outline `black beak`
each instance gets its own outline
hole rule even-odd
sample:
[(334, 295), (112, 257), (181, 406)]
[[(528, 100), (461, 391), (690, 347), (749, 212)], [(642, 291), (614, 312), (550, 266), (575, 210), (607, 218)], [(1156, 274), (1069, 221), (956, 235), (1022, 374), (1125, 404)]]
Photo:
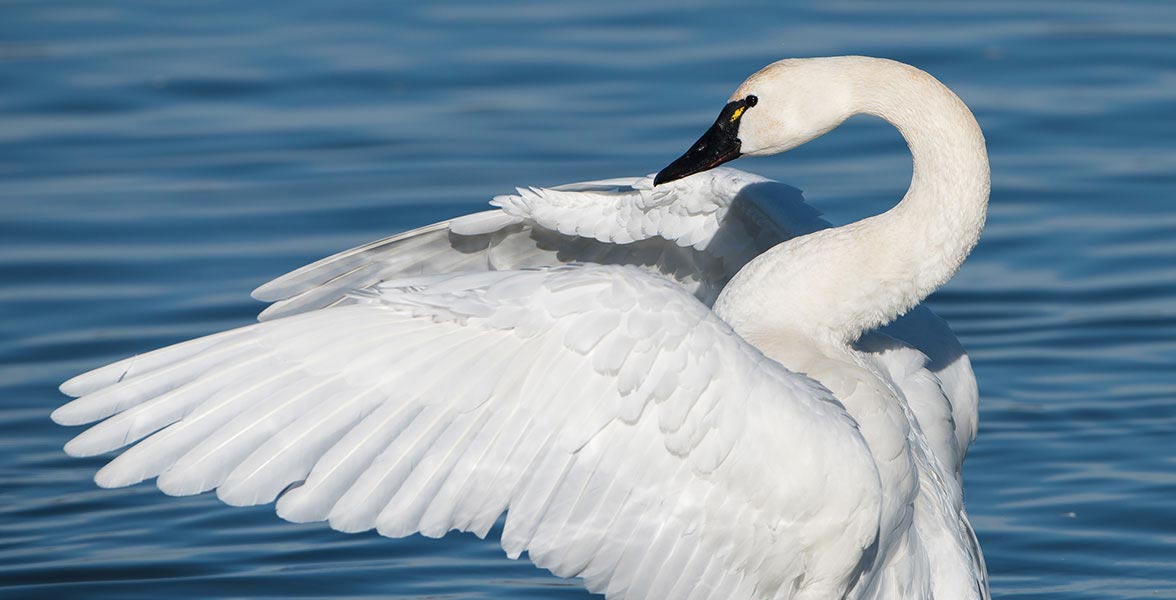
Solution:
[(745, 111), (756, 104), (755, 95), (748, 98), (731, 102), (727, 104), (714, 124), (687, 152), (659, 172), (654, 179), (654, 186), (680, 179), (710, 169), (740, 157), (741, 142), (738, 136), (739, 121)]

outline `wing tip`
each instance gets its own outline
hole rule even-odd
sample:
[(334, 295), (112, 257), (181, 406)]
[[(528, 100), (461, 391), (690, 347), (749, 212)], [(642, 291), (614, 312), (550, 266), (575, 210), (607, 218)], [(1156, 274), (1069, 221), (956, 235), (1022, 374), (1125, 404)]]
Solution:
[(82, 385), (81, 381), (85, 374), (81, 374), (73, 377), (60, 384), (58, 387), (59, 392), (69, 397), (76, 398), (82, 395)]
[(278, 497), (275, 510), (280, 518), (293, 523), (302, 523), (317, 522), (327, 520), (329, 511), (329, 506), (324, 510), (323, 506), (306, 501), (305, 494), (298, 492), (299, 485)]
[(75, 422), (75, 418), (71, 417), (69, 407), (72, 402), (71, 402), (52, 411), (49, 416), (51, 421), (58, 425), (67, 426), (79, 424)]
[(95, 484), (102, 488), (107, 489), (126, 487), (143, 481), (145, 477), (141, 477), (128, 476), (127, 472), (119, 466), (116, 462), (112, 462), (103, 467), (95, 474), (94, 478)]
[(63, 426), (78, 426), (87, 424), (97, 420), (90, 412), (84, 398), (78, 398), (59, 407), (50, 413), (50, 418), (55, 424)]
[(120, 369), (131, 359), (126, 359), (76, 375), (59, 384), (58, 389), (61, 393), (72, 398), (78, 398), (118, 382), (117, 379), (111, 377), (111, 372), (117, 370), (120, 374), (125, 373), (125, 369)]
[(95, 430), (92, 428), (83, 432), (66, 443), (63, 448), (64, 451), (69, 457), (80, 458), (90, 457), (102, 454), (113, 449), (108, 447), (110, 444), (106, 443), (96, 435), (90, 434)]
[(190, 496), (203, 493), (216, 487), (216, 483), (205, 482), (202, 478), (198, 480), (191, 474), (185, 473), (183, 469), (169, 469), (160, 474), (156, 482), (157, 487), (166, 495), (176, 497)]
[(283, 280), (287, 277), (285, 275), (264, 283), (253, 290), (250, 294), (251, 298), (263, 302), (275, 302), (284, 298), (288, 295), (282, 288), (286, 285)]
[(265, 308), (258, 314), (257, 319), (259, 322), (263, 322), (277, 319), (285, 315), (285, 308), (287, 304), (281, 300), (277, 300)]
[(226, 505), (234, 507), (241, 507), (252, 506), (269, 503), (272, 499), (268, 500), (260, 496), (255, 489), (248, 486), (237, 486), (223, 485), (216, 490), (217, 498)]
[(348, 515), (331, 515), (326, 519), (332, 529), (345, 533), (361, 533), (371, 530), (376, 527), (366, 519), (360, 519), (352, 518)]

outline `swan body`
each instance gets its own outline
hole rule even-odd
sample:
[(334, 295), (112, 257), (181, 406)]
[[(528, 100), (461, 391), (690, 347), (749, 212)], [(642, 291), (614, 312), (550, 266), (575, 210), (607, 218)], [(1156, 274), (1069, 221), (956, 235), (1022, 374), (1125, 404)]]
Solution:
[[(746, 80), (700, 143), (655, 177), (592, 182), (497, 197), (492, 211), (460, 217), (343, 252), (260, 286), (253, 296), (272, 303), (255, 324), (126, 359), (69, 380), (61, 391), (78, 398), (52, 414), (62, 425), (99, 422), (66, 445), (67, 453), (83, 457), (131, 446), (95, 476), (101, 487), (126, 486), (155, 476), (162, 491), (179, 496), (212, 490), (233, 506), (276, 502), (279, 516), (297, 522), (327, 520), (337, 530), (439, 536), (455, 528), (484, 536), (506, 511), (502, 544), (512, 558), (527, 550), (533, 562), (614, 598), (988, 598), (984, 561), (964, 509), (960, 466), (976, 432), (978, 391), (967, 357), (948, 327), (919, 302), (953, 275), (978, 239), (988, 199), (988, 169), (982, 134), (964, 103), (931, 76), (901, 63), (861, 57), (778, 61)], [(778, 153), (812, 140), (858, 112), (877, 115), (896, 125), (911, 146), (915, 167), (911, 188), (895, 209), (848, 226), (831, 228), (790, 187), (719, 165), (738, 156)]]

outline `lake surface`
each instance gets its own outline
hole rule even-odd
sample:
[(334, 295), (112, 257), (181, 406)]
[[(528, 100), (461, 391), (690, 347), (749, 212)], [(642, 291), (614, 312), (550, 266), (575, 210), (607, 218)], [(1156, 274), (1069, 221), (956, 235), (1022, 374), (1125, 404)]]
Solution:
[[(69, 460), (60, 448), (77, 431), (54, 426), (47, 415), (64, 400), (54, 387), (70, 375), (162, 345), (248, 323), (262, 307), (247, 294), (264, 281), (331, 252), (482, 207), (489, 198), (515, 187), (652, 173), (680, 154), (711, 123), (735, 84), (766, 63), (787, 56), (870, 54), (911, 62), (938, 76), (969, 103), (987, 134), (993, 174), (991, 213), (985, 236), (961, 273), (930, 301), (971, 351), (982, 394), (980, 435), (965, 465), (968, 503), (998, 598), (1176, 598), (1176, 2), (822, 2), (783, 8), (777, 2), (453, 2), (361, 2), (5, 2), (0, 5), (0, 596), (18, 598), (218, 598), (273, 597), (587, 598), (578, 585), (504, 557), (496, 542), (467, 535), (396, 540), (284, 523), (268, 507), (229, 509), (210, 496), (170, 499), (148, 484), (113, 491), (97, 489), (90, 477), (106, 459)], [(887, 209), (910, 182), (910, 158), (896, 131), (860, 117), (827, 137), (781, 157), (741, 160), (736, 166), (791, 183), (837, 224)]]

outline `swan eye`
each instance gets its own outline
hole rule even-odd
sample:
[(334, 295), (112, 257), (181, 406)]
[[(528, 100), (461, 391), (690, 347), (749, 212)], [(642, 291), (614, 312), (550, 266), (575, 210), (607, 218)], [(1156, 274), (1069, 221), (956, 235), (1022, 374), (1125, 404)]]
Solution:
[(758, 102), (758, 97), (754, 95), (748, 95), (745, 99), (746, 105), (749, 107), (755, 107)]

